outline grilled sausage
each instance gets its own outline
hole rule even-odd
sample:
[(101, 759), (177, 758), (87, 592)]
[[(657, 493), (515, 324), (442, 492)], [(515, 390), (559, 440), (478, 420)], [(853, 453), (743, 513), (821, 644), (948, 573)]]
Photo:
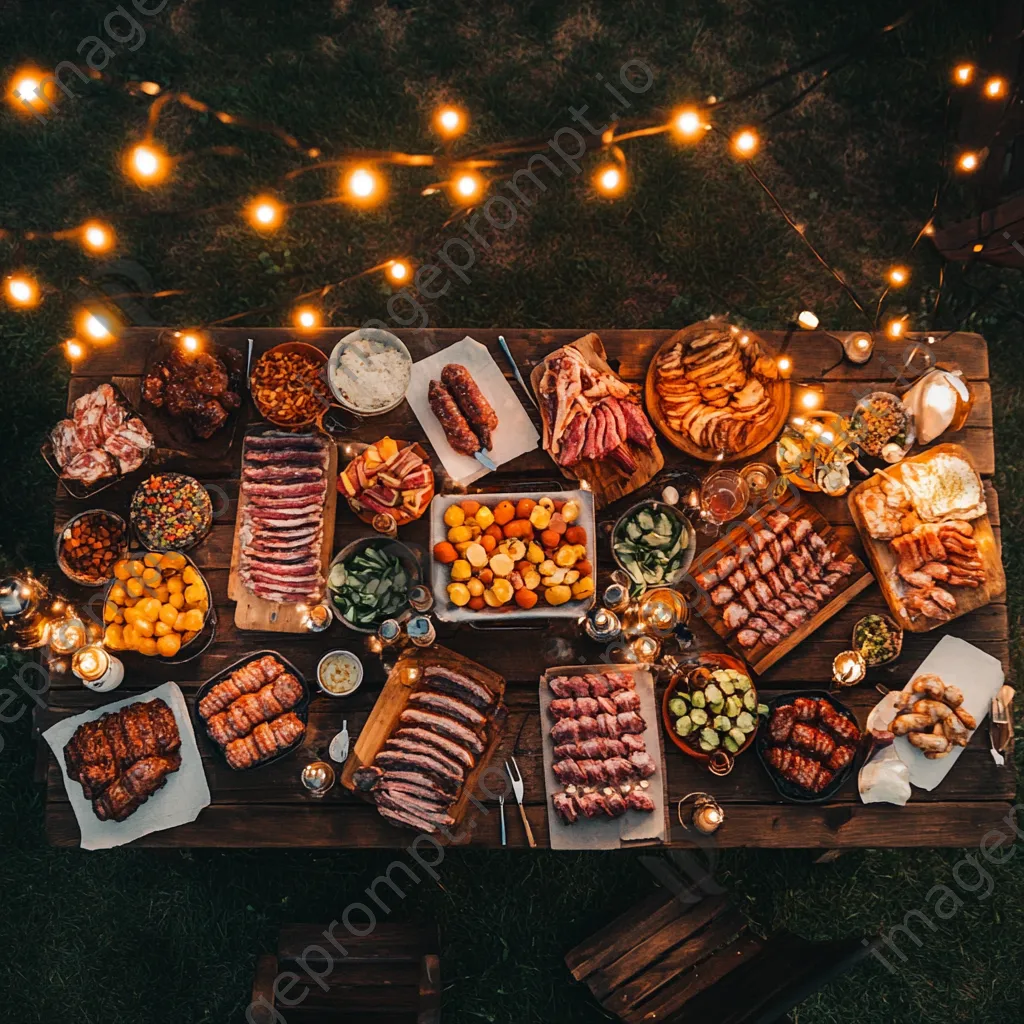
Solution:
[(460, 454), (472, 455), (480, 450), (480, 442), (456, 403), (451, 393), (440, 381), (431, 380), (428, 389), (428, 399), (431, 410), (439, 422), (452, 449)]
[(459, 364), (448, 364), (443, 369), (441, 379), (479, 439), (484, 449), (489, 450), (492, 446), (492, 431), (498, 427), (498, 416), (467, 369)]

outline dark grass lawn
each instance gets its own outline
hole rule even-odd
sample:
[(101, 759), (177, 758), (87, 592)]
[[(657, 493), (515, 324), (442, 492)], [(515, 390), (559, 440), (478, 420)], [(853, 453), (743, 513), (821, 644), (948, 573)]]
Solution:
[[(614, 102), (595, 76), (615, 79), (623, 62), (639, 56), (654, 69), (654, 86), (636, 102), (641, 115), (685, 100), (729, 93), (903, 12), (896, 0), (849, 3), (753, 0), (557, 3), (170, 0), (134, 54), (121, 47), (107, 69), (115, 78), (156, 78), (229, 111), (278, 123), (332, 154), (346, 147), (409, 148), (432, 145), (425, 126), (440, 99), (456, 99), (471, 109), (473, 144), (554, 132), (581, 103), (602, 119)], [(157, 1022), (241, 1020), (256, 953), (270, 948), (282, 921), (329, 919), (357, 897), (389, 858), (386, 854), (120, 851), (99, 855), (47, 848), (26, 725), (3, 726), (0, 781), (0, 1018), (7, 1021)], [(118, 227), (126, 256), (146, 267), (158, 289), (184, 289), (187, 295), (149, 304), (154, 321), (186, 326), (278, 301), (284, 308), (248, 322), (283, 324), (290, 296), (403, 252), (423, 259), (442, 241), (447, 203), (400, 192), (418, 176), (394, 174), (392, 199), (382, 212), (358, 217), (336, 206), (295, 213), (283, 233), (263, 242), (233, 213), (189, 213), (221, 202), (234, 206), (299, 163), (279, 142), (173, 107), (162, 122), (160, 137), (172, 152), (236, 144), (242, 157), (196, 157), (169, 187), (147, 195), (122, 182), (118, 155), (144, 126), (145, 105), (101, 84), (90, 84), (47, 125), (0, 114), (0, 226), (57, 230), (102, 212)], [(629, 149), (631, 190), (619, 203), (594, 202), (581, 178), (561, 178), (485, 253), (469, 276), (427, 309), (437, 326), (677, 327), (709, 314), (727, 312), (755, 326), (776, 327), (800, 308), (813, 308), (829, 326), (860, 326), (852, 306), (717, 143), (684, 152), (661, 138)], [(988, 26), (988, 4), (935, 4), (768, 128), (760, 167), (794, 215), (864, 295), (876, 296), (884, 269), (900, 257), (929, 208), (944, 144), (945, 91), (950, 65), (977, 52)], [(414, 889), (394, 915), (434, 914), (444, 930), (445, 1018), (465, 1022), (592, 1021), (603, 1019), (561, 966), (563, 952), (654, 884), (629, 857), (450, 852), (439, 882)], [(1010, 1021), (1022, 1013), (1024, 862), (1021, 854), (993, 873), (993, 892), (966, 896), (958, 914), (925, 938), (894, 977), (874, 963), (800, 1007), (800, 1022)], [(31, 317), (0, 311), (1, 558), (10, 565), (50, 565), (52, 479), (37, 456), (38, 439), (63, 409), (66, 371), (59, 356), (43, 354), (66, 336), (75, 289), (94, 267), (71, 247), (45, 242), (16, 253), (2, 242), (2, 272), (22, 260), (58, 291)], [(731, 851), (720, 858), (719, 874), (759, 927), (826, 937), (891, 928), (910, 908), (931, 906), (933, 885), (949, 883), (962, 850), (851, 853), (831, 866), (812, 866), (810, 854)], [(966, 324), (990, 342), (1004, 538), (1012, 621), (1019, 622), (1024, 564), (1019, 543), (1024, 479), (1019, 275), (981, 270), (951, 272), (935, 329), (954, 327), (984, 291), (996, 290)], [(104, 0), (69, 3), (0, 3), (0, 65), (66, 60), (115, 5)], [(340, 325), (382, 316), (390, 292), (374, 277), (336, 294), (331, 322)], [(937, 277), (937, 262), (924, 248), (913, 260), (914, 283), (894, 307), (925, 327)], [(785, 88), (730, 111), (730, 125), (758, 116), (793, 93)], [(333, 186), (331, 176), (309, 175), (288, 195), (312, 199)], [(949, 215), (970, 211), (970, 196), (952, 195)]]

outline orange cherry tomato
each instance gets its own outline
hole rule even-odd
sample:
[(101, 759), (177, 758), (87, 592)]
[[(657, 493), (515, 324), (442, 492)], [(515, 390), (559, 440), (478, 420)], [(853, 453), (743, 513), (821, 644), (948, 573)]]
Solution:
[(549, 529), (542, 532), (540, 536), (540, 541), (543, 547), (548, 549), (555, 548), (560, 544), (561, 538), (557, 532)]
[(511, 501), (503, 500), (495, 507), (493, 511), (495, 523), (502, 526), (512, 521), (515, 517), (515, 507)]
[(505, 538), (516, 539), (532, 539), (533, 533), (533, 528), (529, 520), (521, 519), (515, 519), (505, 525), (503, 529)]
[(486, 533), (480, 537), (480, 543), (488, 554), (494, 551), (497, 546), (497, 541), (494, 536), (488, 533)]
[(530, 498), (522, 498), (517, 502), (515, 514), (517, 519), (528, 519), (531, 512), (536, 505), (536, 501)]
[(443, 541), (436, 544), (433, 549), (433, 555), (436, 560), (443, 564), (451, 564), (457, 559), (458, 555), (454, 546), (449, 541)]
[(537, 592), (524, 587), (515, 591), (514, 598), (517, 604), (520, 608), (527, 609), (533, 608), (538, 602), (538, 596)]
[(485, 568), (481, 569), (477, 575), (481, 582), (488, 586), (494, 581), (494, 572), (488, 567)]
[(565, 537), (565, 542), (572, 544), (585, 544), (587, 538), (586, 531), (583, 527), (575, 526), (571, 526), (566, 530)]
[(493, 537), (498, 543), (505, 538), (501, 525), (493, 524), (484, 531), (485, 535)]
[(467, 517), (474, 516), (480, 507), (480, 502), (471, 499), (467, 499), (459, 502), (459, 506), (463, 511)]
[(593, 571), (592, 563), (586, 559), (582, 559), (575, 564), (574, 568), (579, 572), (581, 577), (592, 575)]
[(468, 603), (469, 608), (475, 611), (483, 610), (486, 606), (486, 602), (483, 596), (479, 596), (477, 597), (472, 597)]

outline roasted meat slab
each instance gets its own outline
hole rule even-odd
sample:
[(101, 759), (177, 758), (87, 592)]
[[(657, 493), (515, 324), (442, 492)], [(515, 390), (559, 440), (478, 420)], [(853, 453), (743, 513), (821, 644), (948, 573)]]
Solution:
[(81, 784), (85, 797), (93, 802), (94, 811), (100, 820), (124, 821), (165, 784), (168, 776), (180, 768), (180, 734), (172, 711), (162, 699), (130, 705), (79, 727), (64, 748), (65, 765), (69, 778)]
[(765, 755), (768, 762), (782, 778), (812, 794), (820, 793), (833, 781), (836, 772), (845, 768), (853, 762), (861, 733), (857, 725), (844, 715), (840, 714), (830, 702), (822, 698), (800, 697), (788, 704), (774, 708), (768, 723), (768, 731), (771, 745)]

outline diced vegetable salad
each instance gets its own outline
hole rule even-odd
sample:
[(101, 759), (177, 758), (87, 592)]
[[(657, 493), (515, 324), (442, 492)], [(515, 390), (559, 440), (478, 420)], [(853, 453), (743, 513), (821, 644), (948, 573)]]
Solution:
[(676, 733), (691, 746), (709, 754), (720, 748), (735, 755), (757, 727), (757, 716), (768, 712), (767, 706), (758, 704), (757, 695), (749, 676), (734, 669), (718, 669), (711, 672), (705, 685), (691, 691), (681, 690), (669, 701), (668, 710), (673, 719)]
[(636, 584), (651, 586), (674, 583), (683, 565), (689, 543), (689, 532), (681, 517), (653, 506), (640, 508), (619, 523), (612, 541), (614, 552), (618, 561)]
[(362, 628), (371, 628), (404, 610), (407, 606), (411, 581), (400, 559), (387, 550), (388, 540), (367, 546), (332, 568), (328, 580), (328, 584), (334, 604), (347, 621)]

